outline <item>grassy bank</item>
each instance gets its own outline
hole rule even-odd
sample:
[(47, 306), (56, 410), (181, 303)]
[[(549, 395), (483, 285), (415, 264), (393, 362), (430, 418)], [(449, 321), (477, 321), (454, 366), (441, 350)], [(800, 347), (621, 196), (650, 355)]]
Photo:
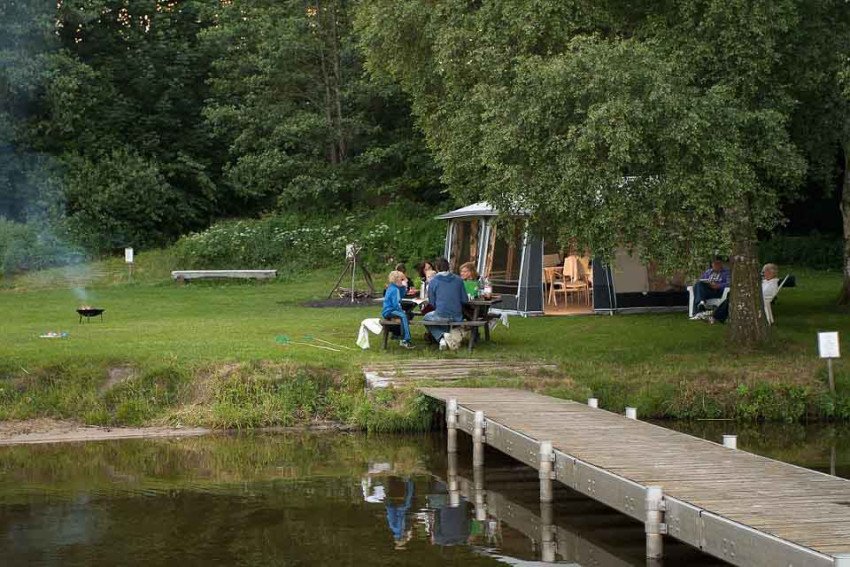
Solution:
[[(422, 347), (414, 351), (360, 351), (353, 343), (360, 319), (376, 315), (378, 308), (311, 308), (303, 303), (325, 298), (338, 273), (330, 270), (284, 275), (276, 283), (174, 284), (167, 279), (174, 260), (162, 252), (140, 255), (132, 285), (120, 262), (107, 262), (71, 274), (55, 269), (4, 282), (0, 302), (4, 317), (0, 325), (0, 420), (45, 416), (72, 418), (99, 424), (175, 423), (221, 427), (288, 425), (319, 420), (342, 421), (373, 430), (427, 427), (428, 408), (412, 391), (364, 393), (361, 366), (373, 360), (466, 357), (466, 353), (442, 353)], [(580, 400), (596, 395), (604, 407), (620, 412), (625, 405), (637, 406), (642, 416), (693, 418), (723, 417), (793, 421), (808, 418), (850, 418), (850, 370), (840, 360), (835, 367), (839, 394), (830, 396), (825, 384), (825, 367), (817, 358), (815, 337), (818, 330), (850, 331), (846, 314), (833, 306), (840, 276), (826, 272), (798, 272), (799, 288), (784, 290), (775, 308), (777, 322), (772, 345), (760, 352), (736, 352), (725, 343), (723, 326), (688, 321), (683, 314), (511, 319), (510, 329), (497, 328), (492, 343), (480, 345), (473, 357), (556, 362), (559, 370), (541, 377), (483, 376), (468, 380), (468, 384), (528, 387), (543, 393)], [(80, 302), (106, 308), (103, 321), (78, 324), (75, 308)], [(324, 350), (311, 337), (318, 337), (352, 349)], [(40, 339), (45, 331), (68, 331), (67, 339)]]

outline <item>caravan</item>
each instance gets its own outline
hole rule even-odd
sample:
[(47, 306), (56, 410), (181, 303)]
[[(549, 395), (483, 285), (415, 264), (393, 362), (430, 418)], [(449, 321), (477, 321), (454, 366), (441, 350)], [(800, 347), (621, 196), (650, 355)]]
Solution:
[(479, 273), (490, 280), (494, 292), (502, 295), (500, 310), (523, 315), (605, 313), (687, 309), (688, 295), (683, 277), (667, 278), (658, 275), (652, 263), (646, 263), (631, 255), (624, 249), (617, 249), (611, 265), (589, 255), (563, 254), (554, 246), (547, 245), (542, 238), (528, 232), (526, 220), (520, 217), (497, 225), (498, 211), (483, 201), (436, 217), (448, 221), (444, 254), (454, 269), (466, 262), (475, 262)]

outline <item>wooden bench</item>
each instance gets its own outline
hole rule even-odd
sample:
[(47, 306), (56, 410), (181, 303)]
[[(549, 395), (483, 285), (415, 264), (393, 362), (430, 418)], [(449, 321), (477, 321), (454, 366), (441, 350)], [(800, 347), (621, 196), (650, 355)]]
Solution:
[(198, 279), (274, 279), (277, 275), (277, 270), (177, 270), (170, 273), (174, 280), (181, 282)]
[[(471, 330), (468, 347), (470, 354), (478, 340), (479, 328), (484, 327), (485, 331), (485, 340), (489, 340), (489, 326), (487, 320), (465, 321), (428, 321), (420, 319), (409, 322), (411, 326), (419, 326), (430, 327), (434, 326), (449, 327), (450, 330), (456, 328), (466, 328)], [(388, 343), (391, 327), (401, 327), (400, 319), (381, 319), (383, 347), (386, 351), (388, 347)]]

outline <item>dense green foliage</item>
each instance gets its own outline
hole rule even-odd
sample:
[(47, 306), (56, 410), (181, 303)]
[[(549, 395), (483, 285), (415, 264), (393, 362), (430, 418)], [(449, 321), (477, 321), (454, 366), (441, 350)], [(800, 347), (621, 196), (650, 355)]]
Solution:
[(374, 270), (388, 270), (396, 263), (405, 261), (411, 270), (414, 264), (424, 259), (432, 259), (442, 253), (446, 225), (433, 219), (434, 212), (406, 201), (374, 211), (361, 210), (338, 216), (299, 215), (293, 214), (267, 217), (259, 220), (243, 220), (219, 222), (203, 232), (189, 235), (180, 240), (176, 248), (182, 265), (201, 269), (230, 268), (237, 266), (251, 266), (257, 268), (283, 268), (287, 273), (302, 271), (307, 268), (342, 266), (346, 244), (355, 243), (361, 246), (361, 259)]
[(840, 270), (842, 266), (842, 256), (843, 242), (837, 237), (818, 234), (813, 234), (808, 236), (786, 236), (778, 235), (760, 243), (759, 248), (760, 256), (763, 262), (773, 262), (785, 266), (791, 265), (822, 270)]
[(398, 196), (431, 204), (443, 198), (439, 174), (411, 120), (406, 101), (396, 87), (366, 80), (354, 45), (348, 2), (220, 2), (213, 0), (65, 0), (52, 4), (34, 0), (13, 0), (0, 6), (0, 199), (0, 216), (19, 222), (48, 223), (55, 235), (61, 233), (92, 252), (106, 252), (128, 245), (143, 249), (174, 241), (182, 234), (208, 227), (214, 220), (267, 212), (326, 214), (365, 205), (382, 204)]

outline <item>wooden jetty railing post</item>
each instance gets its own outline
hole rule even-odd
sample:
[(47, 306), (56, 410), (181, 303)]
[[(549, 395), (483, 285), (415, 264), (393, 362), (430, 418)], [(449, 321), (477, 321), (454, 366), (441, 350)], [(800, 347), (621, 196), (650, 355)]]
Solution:
[(663, 557), (663, 536), (666, 532), (666, 525), (664, 522), (664, 512), (666, 507), (664, 500), (662, 487), (658, 486), (648, 486), (646, 490), (646, 519), (645, 523), (646, 543), (646, 555), (647, 559), (659, 559)]
[(474, 501), (475, 503), (475, 514), (476, 520), (483, 522), (487, 520), (486, 494), (484, 486), (484, 466), (478, 466), (473, 468)]
[(737, 435), (729, 435), (723, 434), (723, 446), (732, 449), (737, 449)]
[(447, 484), (447, 488), (449, 496), (449, 505), (452, 507), (457, 507), (460, 503), (460, 494), (458, 476), (458, 456), (456, 452), (449, 452), (447, 456), (448, 457)]
[(555, 455), (551, 441), (542, 441), (540, 444), (539, 454), (540, 460), (539, 472), (540, 486), (540, 502), (552, 502), (553, 498), (553, 489), (552, 484)]
[(592, 398), (588, 398), (587, 403), (588, 406), (592, 408), (598, 408), (598, 399), (596, 398), (590, 397)]
[(625, 416), (629, 419), (637, 420), (637, 408), (633, 407), (626, 407), (625, 410)]
[(476, 411), (474, 415), (473, 444), (473, 467), (484, 466), (484, 457), (485, 431), (486, 423), (484, 413), (483, 411)]
[(458, 414), (458, 406), (457, 399), (451, 398), (447, 400), (446, 409), (447, 439), (447, 449), (448, 453), (457, 453), (457, 436)]
[(550, 563), (554, 563), (556, 559), (557, 544), (556, 537), (556, 529), (553, 518), (553, 504), (550, 502), (541, 502), (540, 506), (541, 528), (541, 557), (543, 562)]

